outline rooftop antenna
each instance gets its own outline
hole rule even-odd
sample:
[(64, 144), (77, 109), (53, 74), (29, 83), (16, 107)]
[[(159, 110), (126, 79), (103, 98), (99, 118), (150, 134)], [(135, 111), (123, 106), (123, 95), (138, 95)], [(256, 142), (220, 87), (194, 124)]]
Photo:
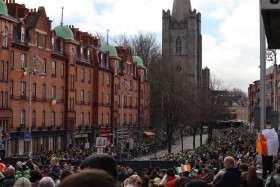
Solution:
[(62, 11), (61, 22), (61, 26), (63, 26), (63, 11), (64, 7), (62, 7)]
[(107, 29), (107, 46), (109, 43), (108, 44), (109, 33), (109, 29)]

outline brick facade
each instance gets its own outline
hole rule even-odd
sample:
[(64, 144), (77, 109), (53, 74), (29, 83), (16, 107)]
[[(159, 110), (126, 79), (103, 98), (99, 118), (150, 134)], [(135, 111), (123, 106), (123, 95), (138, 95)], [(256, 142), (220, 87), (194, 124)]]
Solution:
[[(72, 26), (68, 26), (74, 34), (74, 39), (58, 37), (56, 31), (51, 29), (51, 20), (47, 17), (44, 7), (39, 7), (38, 12), (34, 9), (28, 9), (23, 6), (12, 1), (6, 2), (8, 9), (9, 16), (0, 14), (0, 39), (1, 43), (0, 52), (0, 92), (1, 96), (0, 111), (0, 124), (4, 132), (9, 130), (10, 138), (9, 146), (11, 154), (28, 152), (28, 142), (24, 142), (24, 132), (29, 131), (29, 86), (30, 74), (32, 78), (31, 85), (32, 103), (31, 107), (32, 133), (32, 146), (34, 152), (54, 150), (65, 150), (70, 147), (83, 146), (88, 142), (93, 145), (97, 136), (107, 137), (110, 143), (117, 143), (121, 137), (122, 116), (123, 116), (123, 138), (141, 135), (143, 128), (149, 125), (150, 86), (148, 80), (148, 69), (134, 62), (130, 48), (116, 47), (117, 56), (111, 56), (110, 51), (100, 52), (97, 38)], [(37, 56), (42, 60), (37, 60), (37, 67), (30, 68), (33, 56)], [(7, 46), (4, 45), (4, 26), (8, 31), (8, 39)], [(50, 106), (54, 98), (58, 99), (55, 105)], [(124, 82), (129, 84), (128, 89), (123, 89)], [(28, 71), (27, 76), (23, 76), (24, 67)], [(124, 103), (122, 115), (122, 90)], [(42, 72), (47, 75), (43, 78), (40, 76)], [(41, 63), (45, 64), (45, 72)]]

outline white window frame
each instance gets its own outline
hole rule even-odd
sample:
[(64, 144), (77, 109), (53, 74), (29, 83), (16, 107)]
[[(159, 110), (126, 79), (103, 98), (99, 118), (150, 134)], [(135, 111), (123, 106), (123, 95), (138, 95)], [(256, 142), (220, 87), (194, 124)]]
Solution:
[(83, 127), (84, 123), (84, 114), (85, 113), (81, 112), (81, 124)]
[(56, 73), (56, 61), (52, 61), (52, 75), (54, 75), (55, 77)]
[(26, 82), (22, 81), (21, 84), (21, 96), (26, 96)]
[(51, 126), (54, 126), (55, 124), (55, 112), (53, 110), (51, 113)]
[(25, 28), (23, 27), (21, 27), (21, 43), (24, 43), (25, 41)]
[(3, 44), (1, 44), (5, 47), (8, 47), (8, 28), (6, 25), (3, 30)]
[(81, 102), (84, 102), (84, 90), (81, 90)]
[(22, 68), (26, 68), (27, 55), (23, 53), (21, 55), (21, 66)]
[(51, 97), (53, 100), (56, 96), (56, 86), (52, 86), (51, 93)]
[(20, 117), (20, 122), (21, 124), (25, 124), (25, 111), (23, 110), (21, 110)]
[(38, 46), (39, 37), (39, 33), (37, 32), (35, 32), (35, 46)]

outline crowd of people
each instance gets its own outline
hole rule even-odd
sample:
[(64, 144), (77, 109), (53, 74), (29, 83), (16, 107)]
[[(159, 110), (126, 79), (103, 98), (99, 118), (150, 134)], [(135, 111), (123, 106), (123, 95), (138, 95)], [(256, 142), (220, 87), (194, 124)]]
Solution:
[[(79, 153), (84, 159), (80, 165), (72, 166), (66, 162), (65, 157), (59, 157), (54, 152), (47, 156), (51, 159), (50, 165), (43, 162), (48, 159), (43, 154), (36, 159), (17, 162), (15, 166), (0, 163), (0, 182), (2, 187), (11, 186), (67, 187), (69, 186), (78, 187), (84, 186), (109, 187), (202, 187), (210, 186), (221, 187), (259, 187), (280, 186), (280, 166), (278, 163), (278, 158), (274, 156), (274, 172), (266, 178), (259, 178), (257, 172), (257, 159), (256, 146), (257, 136), (249, 133), (246, 129), (230, 129), (214, 130), (212, 141), (205, 145), (192, 150), (187, 150), (177, 154), (167, 154), (159, 158), (159, 160), (168, 160), (177, 161), (177, 164), (170, 168), (161, 168), (158, 166), (154, 168), (143, 168), (142, 172), (135, 172), (132, 167), (118, 165), (113, 156), (108, 154), (84, 153)], [(188, 171), (178, 172), (177, 167), (182, 167), (187, 165), (191, 168)]]

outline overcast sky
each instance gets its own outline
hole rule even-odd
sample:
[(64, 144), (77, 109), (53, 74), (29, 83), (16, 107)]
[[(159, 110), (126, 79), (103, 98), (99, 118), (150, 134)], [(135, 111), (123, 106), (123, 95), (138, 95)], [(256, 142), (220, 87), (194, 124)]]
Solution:
[[(216, 77), (223, 80), (224, 84), (233, 87), (239, 88), (247, 92), (248, 85), (259, 78), (259, 1), (255, 0), (192, 0), (192, 8), (202, 13), (203, 56), (203, 67), (207, 66)], [(46, 8), (47, 14), (53, 22), (53, 27), (57, 26), (60, 22), (61, 16), (61, 7), (64, 6), (64, 25), (74, 25), (83, 31), (87, 31), (92, 33), (99, 32), (106, 34), (106, 30), (110, 28), (110, 36), (126, 33), (127, 35), (142, 32), (152, 32), (157, 34), (159, 43), (161, 42), (162, 16), (162, 9), (168, 9), (172, 10), (173, 0), (16, 0), (16, 2), (26, 4), (27, 8), (37, 8), (42, 5)]]

